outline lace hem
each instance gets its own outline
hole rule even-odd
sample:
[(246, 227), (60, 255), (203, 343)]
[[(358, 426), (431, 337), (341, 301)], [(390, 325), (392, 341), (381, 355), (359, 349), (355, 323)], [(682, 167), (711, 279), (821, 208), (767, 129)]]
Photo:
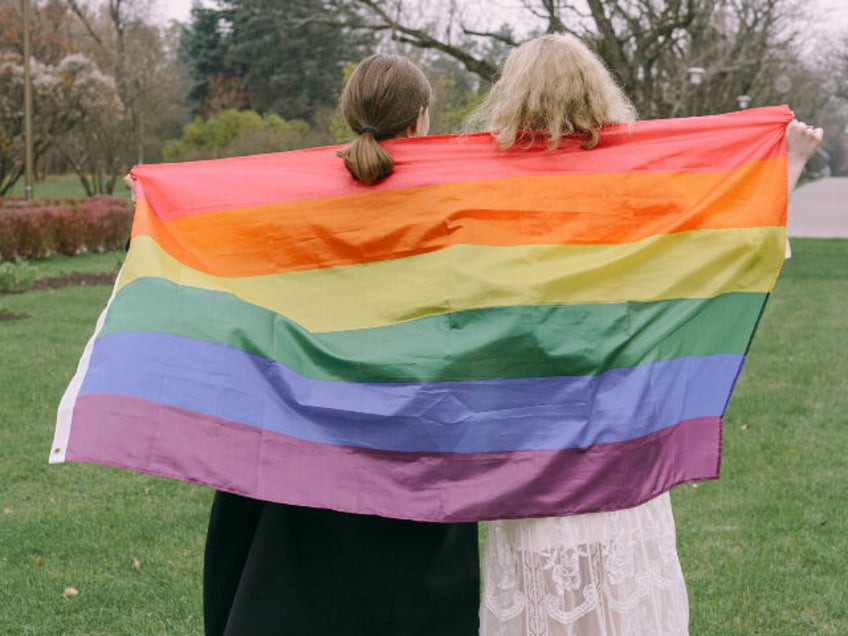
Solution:
[(676, 549), (675, 531), (669, 495), (665, 494), (629, 510), (554, 518), (488, 522), (483, 562), (483, 595), (480, 614), (482, 636), (684, 636), (688, 634), (688, 599)]

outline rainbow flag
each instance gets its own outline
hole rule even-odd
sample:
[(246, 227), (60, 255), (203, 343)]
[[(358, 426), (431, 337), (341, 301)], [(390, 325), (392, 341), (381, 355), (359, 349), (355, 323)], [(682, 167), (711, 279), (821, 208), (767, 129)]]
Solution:
[(783, 106), (708, 117), (645, 122), (604, 130), (598, 148), (586, 152), (570, 141), (552, 154), (539, 147), (498, 152), (487, 135), (429, 137), (386, 142), (397, 162), (394, 175), (372, 188), (353, 182), (331, 148), (132, 169), (138, 196), (131, 246), (115, 289), (60, 406), (51, 460), (93, 462), (188, 481), (264, 500), (417, 520), (454, 521), (570, 514), (632, 507), (683, 482), (718, 477), (722, 419), (756, 326), (783, 261), (787, 201), (785, 127), (793, 115)]

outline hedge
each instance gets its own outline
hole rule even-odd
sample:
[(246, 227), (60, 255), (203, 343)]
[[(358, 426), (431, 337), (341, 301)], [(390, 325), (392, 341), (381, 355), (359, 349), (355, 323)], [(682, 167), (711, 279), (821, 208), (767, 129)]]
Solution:
[(30, 206), (18, 198), (8, 197), (0, 200), (0, 262), (20, 259), (42, 259), (56, 253), (74, 255), (85, 252), (120, 249), (124, 247), (130, 235), (132, 220), (132, 208), (124, 198), (106, 197), (87, 199), (40, 199)]

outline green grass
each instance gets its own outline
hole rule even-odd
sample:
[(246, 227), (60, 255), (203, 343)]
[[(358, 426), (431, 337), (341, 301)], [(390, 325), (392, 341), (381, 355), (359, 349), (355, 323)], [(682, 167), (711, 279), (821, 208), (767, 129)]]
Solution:
[[(41, 197), (58, 198), (82, 198), (87, 195), (77, 175), (72, 173), (56, 175), (47, 175), (44, 180), (36, 181), (33, 185), (33, 193), (35, 198)], [(25, 185), (22, 177), (10, 191), (9, 195), (21, 196), (25, 195)], [(115, 196), (129, 196), (128, 188), (120, 180), (115, 189)]]
[[(0, 296), (0, 311), (30, 316), (25, 319), (0, 323), (0, 482), (0, 635), (195, 635), (201, 633), (200, 578), (203, 542), (211, 492), (205, 489), (103, 467), (75, 464), (47, 466), (57, 404), (111, 289), (107, 286), (87, 286)], [(112, 271), (119, 257), (118, 253), (80, 257), (79, 267), (87, 271)], [(56, 258), (38, 265), (50, 276), (73, 270), (68, 259)], [(65, 599), (62, 592), (68, 587), (79, 589), (79, 596)], [(136, 558), (141, 567), (132, 567)]]
[(110, 252), (82, 254), (74, 257), (59, 255), (55, 255), (46, 260), (30, 261), (24, 260), (0, 263), (0, 292), (30, 290), (39, 280), (58, 277), (74, 273), (86, 274), (95, 273), (107, 273), (112, 274), (117, 273), (126, 253), (122, 250)]
[(98, 253), (88, 253), (75, 256), (54, 255), (44, 260), (28, 262), (36, 269), (38, 278), (56, 277), (73, 273), (87, 273), (116, 272), (123, 261), (125, 254), (123, 250)]
[[(676, 488), (673, 494), (681, 557), (689, 588), (692, 636), (848, 634), (848, 529), (846, 525), (848, 466), (845, 457), (848, 440), (848, 241), (797, 240), (765, 315), (726, 419), (725, 450), (721, 480)], [(200, 591), (202, 549), (211, 493), (207, 489), (107, 468), (75, 464), (47, 466), (56, 407), (96, 319), (110, 292), (107, 285), (0, 296), (0, 312), (28, 314), (28, 319), (0, 323), (0, 473), (0, 515), (0, 635), (168, 635), (196, 635), (202, 633)], [(38, 265), (43, 275), (58, 275), (77, 268), (110, 272), (121, 255), (114, 253), (45, 261)], [(66, 600), (61, 593), (71, 585), (81, 593)]]
[(848, 445), (848, 241), (793, 240), (794, 257), (787, 262), (765, 313), (725, 419), (724, 456), (720, 480), (676, 489), (673, 494), (681, 557), (689, 588), (693, 635), (816, 634), (848, 634), (848, 526), (846, 522), (848, 469), (845, 456)]

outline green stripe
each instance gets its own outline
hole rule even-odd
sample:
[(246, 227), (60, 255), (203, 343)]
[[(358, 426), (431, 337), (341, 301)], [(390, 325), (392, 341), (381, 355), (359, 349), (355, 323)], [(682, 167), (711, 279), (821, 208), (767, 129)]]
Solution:
[(466, 311), (429, 317), (383, 327), (313, 334), (282, 316), (243, 302), (231, 294), (181, 286), (162, 279), (143, 277), (124, 287), (115, 298), (100, 336), (126, 331), (148, 331), (218, 342), (283, 364), (301, 375), (317, 379), (359, 382), (419, 382), (598, 374), (611, 368), (623, 368), (686, 356), (706, 356), (721, 353), (744, 354), (768, 294), (736, 291), (710, 299), (682, 299), (642, 303), (518, 306)]

